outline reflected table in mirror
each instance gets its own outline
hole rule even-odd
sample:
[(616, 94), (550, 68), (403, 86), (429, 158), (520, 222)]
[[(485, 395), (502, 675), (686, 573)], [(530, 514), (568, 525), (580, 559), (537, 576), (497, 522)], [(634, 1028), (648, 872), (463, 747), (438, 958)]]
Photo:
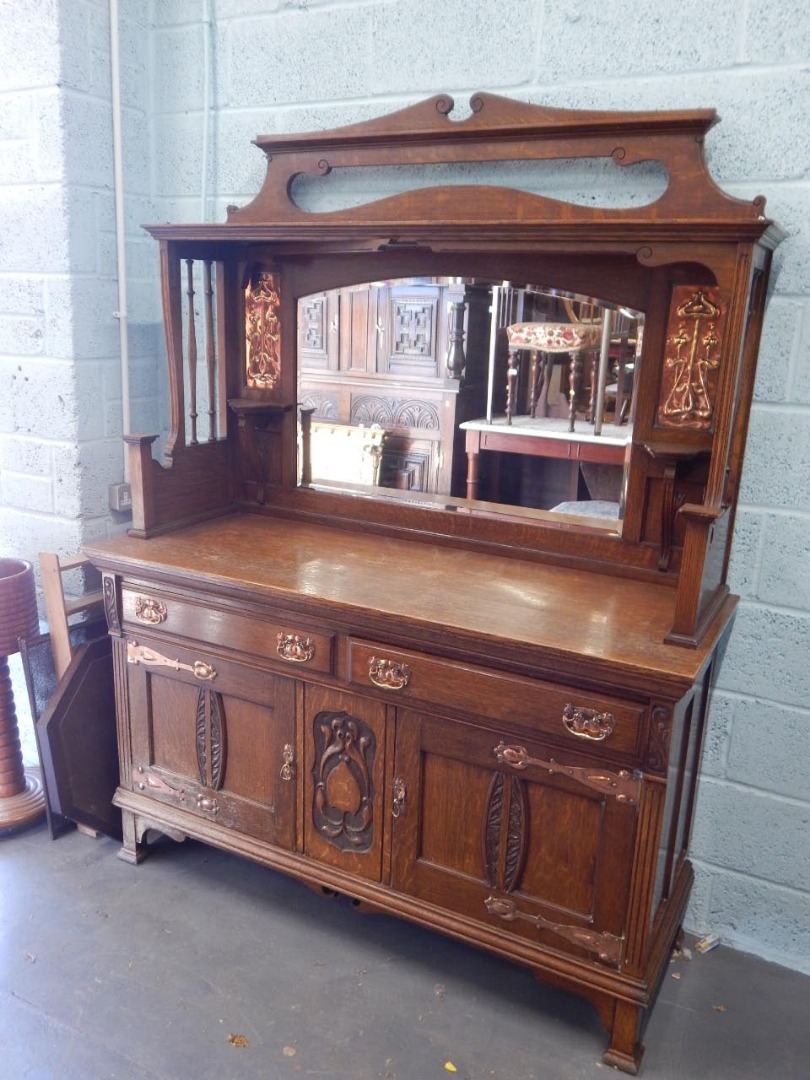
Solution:
[[(481, 451), (557, 459), (570, 462), (569, 491), (569, 503), (576, 503), (579, 475), (579, 465), (583, 463), (624, 466), (627, 448), (632, 440), (632, 425), (610, 427), (610, 432), (597, 435), (587, 429), (570, 433), (567, 420), (560, 418), (532, 418), (528, 416), (513, 417), (510, 424), (504, 416), (491, 419), (477, 419), (464, 422), (460, 426), (465, 433), (467, 460), (467, 499), (479, 499), (480, 457)], [(494, 481), (497, 487), (498, 470), (494, 471)], [(497, 498), (497, 492), (492, 492), (491, 497)]]

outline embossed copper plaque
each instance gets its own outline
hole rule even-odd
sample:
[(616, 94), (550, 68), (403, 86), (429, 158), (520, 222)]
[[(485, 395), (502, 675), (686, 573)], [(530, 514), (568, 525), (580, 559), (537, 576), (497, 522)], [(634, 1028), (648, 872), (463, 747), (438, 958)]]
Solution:
[(715, 403), (716, 388), (725, 318), (725, 311), (716, 289), (679, 286), (673, 290), (668, 323), (657, 420), (662, 426), (711, 430)]
[(246, 381), (249, 388), (274, 388), (279, 382), (281, 371), (280, 344), (280, 323), (279, 316), (280, 298), (275, 276), (268, 272), (259, 272), (252, 276), (245, 290), (246, 360)]

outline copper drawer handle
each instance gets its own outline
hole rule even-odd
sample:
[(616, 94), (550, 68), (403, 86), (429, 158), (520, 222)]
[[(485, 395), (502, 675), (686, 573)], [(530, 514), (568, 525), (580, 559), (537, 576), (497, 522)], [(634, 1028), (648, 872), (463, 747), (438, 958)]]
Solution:
[(135, 618), (139, 621), (151, 625), (158, 625), (166, 621), (168, 613), (166, 605), (161, 601), (150, 597), (140, 596), (136, 596), (135, 601)]
[(374, 685), (384, 689), (393, 690), (402, 690), (409, 684), (412, 672), (409, 665), (391, 660), (372, 657), (369, 661), (369, 679)]
[(616, 725), (616, 717), (611, 713), (578, 707), (568, 703), (564, 708), (562, 718), (563, 724), (568, 732), (576, 737), (596, 741), (603, 741), (613, 733)]
[(310, 638), (295, 634), (287, 634), (279, 632), (277, 638), (277, 653), (284, 660), (297, 663), (305, 663), (313, 659), (316, 650), (314, 641)]
[(187, 664), (163, 655), (147, 647), (139, 645), (137, 641), (127, 642), (127, 662), (134, 665), (141, 664), (149, 666), (162, 666), (178, 671), (187, 671), (200, 681), (211, 681), (217, 676), (215, 669), (203, 661), (197, 660), (192, 664)]

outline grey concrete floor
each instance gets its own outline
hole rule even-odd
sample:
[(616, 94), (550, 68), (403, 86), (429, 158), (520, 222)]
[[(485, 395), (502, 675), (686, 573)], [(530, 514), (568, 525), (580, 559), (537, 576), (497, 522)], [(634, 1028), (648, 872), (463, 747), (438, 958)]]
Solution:
[[(73, 832), (52, 842), (43, 824), (0, 837), (0, 1077), (4, 1080), (97, 1080), (158, 1080), (321, 1077), (330, 1080), (428, 1080), (455, 1075), (461, 1080), (561, 1080), (604, 1077), (609, 1071), (598, 1062), (606, 1041), (594, 1010), (580, 999), (546, 987), (525, 970), (393, 918), (362, 914), (345, 899), (326, 898), (272, 871), (192, 842), (162, 842), (139, 868), (116, 860), (114, 842)], [(718, 1078), (804, 1080), (810, 1075), (810, 978), (721, 947), (706, 955), (672, 962), (647, 1031), (642, 1075), (651, 1080)]]

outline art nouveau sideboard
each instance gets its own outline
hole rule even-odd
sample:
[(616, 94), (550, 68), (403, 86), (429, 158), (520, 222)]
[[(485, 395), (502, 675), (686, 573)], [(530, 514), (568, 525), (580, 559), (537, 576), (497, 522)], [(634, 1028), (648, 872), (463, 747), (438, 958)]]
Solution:
[[(682, 921), (693, 877), (688, 846), (710, 686), (736, 608), (726, 576), (771, 254), (780, 233), (763, 215), (764, 201), (742, 202), (722, 194), (706, 173), (702, 144), (714, 112), (584, 113), (545, 109), (481, 93), (464, 121), (451, 120), (452, 101), (439, 97), (375, 121), (333, 131), (257, 139), (269, 163), (263, 191), (221, 225), (158, 226), (171, 394), (172, 432), (159, 460), (153, 457), (154, 435), (128, 435), (134, 508), (130, 534), (86, 548), (101, 572), (114, 659), (125, 860), (141, 860), (150, 830), (207, 842), (516, 961), (596, 1005), (610, 1037), (603, 1061), (634, 1074), (641, 1059), (641, 1031)], [(490, 384), (475, 405), (494, 437), (480, 449), (482, 486), (470, 497), (453, 489), (313, 478), (306, 468), (307, 335), (298, 320), (314, 299), (368, 286), (410, 296), (415, 282), (449, 306), (445, 368), (430, 375), (461, 393), (479, 377), (465, 372), (466, 355), (492, 358)], [(533, 493), (554, 481), (545, 455), (499, 450), (507, 376), (520, 403), (520, 370), (507, 366), (506, 327), (522, 313), (498, 307), (505, 283), (600, 310), (606, 343), (621, 312), (637, 327), (630, 420), (601, 429), (612, 441), (603, 465), (622, 492), (612, 517), (589, 513), (593, 483), (581, 485), (563, 509), (538, 509)], [(659, 160), (669, 175), (665, 193), (647, 205), (615, 210), (568, 204), (510, 188), (479, 185), (413, 189), (361, 206), (321, 212), (300, 209), (296, 184), (343, 167), (454, 167), (605, 158), (620, 173), (638, 163)], [(557, 370), (559, 399), (571, 399), (571, 418), (516, 416), (534, 439), (550, 438), (576, 475), (603, 437), (574, 394), (579, 357)], [(328, 315), (341, 339), (364, 342), (345, 356), (340, 376), (349, 388), (368, 383), (368, 316), (340, 326), (341, 305)], [(414, 345), (388, 398), (406, 404), (425, 391)], [(440, 449), (450, 474), (468, 466), (455, 415)], [(403, 342), (424, 342), (424, 310), (416, 303), (397, 312)], [(592, 364), (596, 401), (617, 374), (607, 347)]]

